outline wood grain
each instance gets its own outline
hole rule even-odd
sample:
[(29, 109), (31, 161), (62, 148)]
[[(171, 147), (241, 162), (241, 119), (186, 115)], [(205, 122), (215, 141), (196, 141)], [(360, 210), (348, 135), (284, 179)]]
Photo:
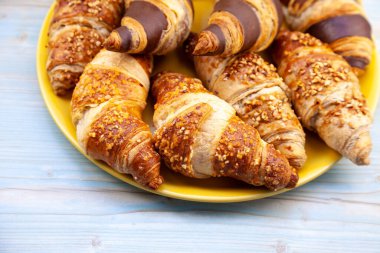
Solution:
[[(23, 0), (1, 0), (0, 5), (0, 172), (0, 253), (89, 252), (246, 252), (380, 252), (380, 111), (377, 109), (373, 132), (374, 148), (371, 167), (356, 167), (346, 160), (339, 162), (333, 169), (310, 184), (285, 194), (264, 200), (237, 204), (203, 204), (180, 201), (148, 194), (121, 182), (98, 169), (73, 148), (57, 128), (49, 115), (41, 98), (35, 72), (35, 50), (40, 26), (52, 0), (27, 1)], [(380, 2), (376, 0), (363, 0), (373, 26), (377, 44), (380, 45)]]

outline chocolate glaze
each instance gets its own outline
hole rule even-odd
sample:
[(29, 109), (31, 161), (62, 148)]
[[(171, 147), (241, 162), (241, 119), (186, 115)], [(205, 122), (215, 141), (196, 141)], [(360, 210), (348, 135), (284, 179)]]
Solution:
[(243, 45), (242, 50), (246, 50), (252, 47), (255, 43), (259, 37), (260, 33), (261, 33), (260, 22), (256, 13), (250, 5), (243, 0), (221, 0), (217, 2), (214, 8), (214, 12), (221, 11), (225, 11), (229, 12), (237, 18), (240, 22), (243, 28), (244, 34), (244, 41)]
[(125, 15), (126, 16), (133, 18), (139, 22), (143, 26), (147, 36), (148, 43), (144, 53), (148, 53), (154, 51), (158, 45), (163, 31), (167, 29), (168, 25), (167, 19), (162, 11), (156, 6), (148, 2), (142, 1), (133, 1), (126, 10)]
[(344, 56), (345, 60), (353, 67), (355, 67), (361, 69), (365, 69), (365, 67), (369, 64), (369, 60), (364, 58), (353, 56)]
[(132, 37), (132, 35), (130, 31), (127, 27), (123, 26), (121, 26), (115, 30), (119, 35), (121, 39), (121, 43), (120, 48), (122, 52), (126, 52), (126, 51), (130, 50), (131, 43)]
[(272, 0), (272, 1), (274, 4), (276, 8), (276, 11), (278, 19), (278, 27), (277, 34), (281, 28), (283, 22), (284, 16), (281, 4), (278, 0)]
[(220, 54), (224, 52), (226, 43), (225, 42), (225, 37), (221, 29), (218, 25), (212, 24), (206, 29), (204, 30), (209, 31), (215, 34), (217, 37), (219, 41), (219, 48), (215, 51), (206, 55), (213, 55)]
[(347, 15), (335, 17), (328, 19), (322, 21), (310, 27), (306, 32), (318, 38), (324, 42), (329, 43), (333, 42), (341, 38), (353, 36), (359, 36), (366, 37), (371, 39), (371, 27), (369, 23), (366, 18), (361, 15), (355, 14), (357, 15)]
[(280, 0), (283, 5), (288, 6), (288, 5), (291, 0)]

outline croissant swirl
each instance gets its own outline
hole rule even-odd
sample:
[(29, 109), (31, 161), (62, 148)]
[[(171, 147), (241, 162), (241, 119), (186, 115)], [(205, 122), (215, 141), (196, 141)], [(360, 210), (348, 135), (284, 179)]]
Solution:
[(107, 49), (112, 51), (134, 53), (148, 53), (158, 55), (163, 55), (177, 48), (188, 36), (192, 25), (194, 12), (192, 0), (126, 0), (126, 11), (121, 23), (122, 26), (113, 31), (104, 44)]
[(152, 57), (140, 56), (133, 57), (123, 53), (118, 53), (102, 50), (85, 69), (73, 94), (72, 101), (72, 116), (73, 122), (77, 129), (77, 136), (79, 144), (91, 157), (105, 162), (120, 173), (131, 174), (137, 183), (157, 189), (163, 180), (160, 174), (160, 157), (154, 150), (151, 133), (147, 124), (143, 122), (141, 114), (146, 105), (146, 100), (150, 84), (149, 80), (152, 64)]
[(329, 47), (310, 35), (297, 32), (284, 31), (279, 36), (274, 46), (274, 58), (279, 66), (278, 70), (291, 90), (291, 96), (296, 112), (301, 118), (303, 125), (311, 130), (315, 130), (327, 144), (358, 165), (365, 165), (370, 163), (369, 156), (372, 148), (369, 130), (372, 120), (364, 98), (360, 91), (359, 81), (349, 64), (340, 56), (334, 53)]
[(283, 15), (280, 3), (276, 0), (218, 0), (215, 4), (213, 12), (209, 19), (209, 25), (205, 30), (200, 33), (198, 42), (194, 49), (194, 55), (218, 55), (229, 56), (248, 49), (257, 52), (264, 50), (271, 44), (278, 32), (283, 20)]
[(187, 176), (197, 178), (220, 177), (231, 177), (256, 186), (264, 186), (272, 190), (279, 190), (286, 187), (294, 187), (298, 180), (297, 171), (291, 167), (285, 157), (281, 154), (271, 145), (263, 141), (256, 130), (238, 118), (234, 109), (227, 103), (208, 92), (202, 85), (200, 80), (175, 73), (162, 73), (157, 76), (153, 85), (153, 96), (158, 100), (155, 106), (154, 121), (157, 130), (154, 136), (155, 145), (168, 167)]
[(47, 69), (51, 85), (56, 95), (66, 95), (74, 88), (80, 77), (86, 64), (90, 62), (93, 58), (100, 50), (104, 41), (107, 37), (112, 29), (119, 24), (123, 7), (122, 0), (106, 0), (102, 1), (96, 0), (85, 0), (81, 1), (73, 0), (57, 0), (52, 20), (49, 31), (49, 37), (48, 48), (49, 52), (47, 64)]
[(326, 43), (328, 43), (333, 50), (344, 57), (354, 69), (355, 73), (359, 75), (364, 73), (365, 68), (370, 62), (374, 48), (374, 44), (371, 37), (371, 26), (366, 17), (360, 1), (350, 0), (289, 0), (281, 0), (287, 6), (286, 17), (291, 29), (309, 33)]
[[(214, 56), (197, 56), (193, 57), (197, 74), (209, 90), (232, 105), (240, 118), (248, 124), (256, 128), (263, 140), (271, 144), (284, 155), (289, 161), (290, 165), (298, 169), (302, 167), (306, 161), (305, 144), (305, 134), (301, 125), (291, 106), (287, 93), (290, 95), (290, 91), (287, 86), (278, 75), (274, 66), (266, 62), (263, 58), (256, 54), (249, 52), (244, 52), (237, 55), (228, 57)], [(194, 40), (188, 39), (187, 50), (191, 50)]]

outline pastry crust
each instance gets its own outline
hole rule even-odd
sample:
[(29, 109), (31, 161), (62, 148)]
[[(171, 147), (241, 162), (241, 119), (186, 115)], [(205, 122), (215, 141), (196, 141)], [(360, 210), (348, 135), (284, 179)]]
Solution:
[(176, 73), (162, 73), (156, 76), (153, 86), (153, 96), (158, 100), (155, 106), (154, 121), (157, 130), (154, 136), (155, 145), (168, 167), (187, 176), (197, 178), (220, 177), (231, 177), (256, 186), (264, 186), (271, 190), (278, 190), (288, 187), (294, 187), (298, 180), (297, 171), (291, 167), (285, 157), (281, 154), (271, 145), (263, 141), (256, 130), (238, 118), (233, 107), (219, 98), (209, 93), (198, 79), (192, 78)]
[(126, 0), (126, 11), (121, 23), (122, 26), (112, 32), (105, 43), (105, 47), (109, 50), (118, 52), (139, 53), (147, 53), (157, 55), (163, 55), (177, 48), (188, 36), (193, 22), (194, 10), (191, 0)]
[(325, 44), (310, 35), (299, 32), (284, 31), (279, 36), (274, 47), (274, 58), (279, 65), (278, 70), (291, 90), (291, 95), (295, 110), (302, 121), (303, 125), (312, 131), (316, 131), (327, 144), (358, 165), (366, 165), (370, 163), (369, 158), (372, 146), (369, 131), (372, 119), (364, 97), (360, 91), (359, 81), (349, 64), (340, 56), (336, 54)]
[(151, 133), (148, 125), (142, 121), (142, 112), (145, 108), (149, 87), (149, 77), (152, 67), (152, 58), (147, 56), (139, 56), (133, 57), (123, 53), (118, 53), (102, 50), (85, 69), (73, 94), (72, 101), (72, 116), (73, 122), (77, 129), (78, 142), (86, 153), (95, 159), (102, 160), (120, 173), (131, 174), (138, 183), (156, 190), (163, 181), (160, 175), (160, 157), (154, 150)]
[(52, 21), (49, 30), (49, 37), (48, 48), (49, 52), (47, 64), (47, 69), (50, 81), (54, 92), (58, 95), (66, 95), (74, 88), (86, 64), (90, 62), (95, 55), (99, 52), (104, 41), (107, 37), (112, 29), (119, 24), (123, 5), (121, 0), (104, 0), (106, 1), (90, 0), (81, 1), (73, 0), (57, 0)]

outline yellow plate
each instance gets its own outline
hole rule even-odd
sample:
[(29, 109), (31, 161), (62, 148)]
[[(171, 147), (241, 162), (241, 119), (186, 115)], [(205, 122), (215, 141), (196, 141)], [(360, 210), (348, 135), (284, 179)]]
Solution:
[[(48, 13), (42, 26), (37, 49), (37, 71), (41, 92), (51, 115), (58, 126), (71, 143), (92, 162), (102, 169), (115, 177), (139, 188), (164, 196), (186, 200), (204, 202), (238, 202), (258, 199), (267, 197), (282, 193), (286, 191), (270, 192), (264, 189), (252, 187), (243, 183), (228, 179), (211, 179), (203, 180), (186, 178), (163, 167), (162, 172), (166, 182), (160, 187), (158, 191), (153, 191), (143, 188), (137, 184), (128, 176), (118, 173), (102, 162), (96, 161), (85, 155), (79, 146), (76, 139), (74, 126), (71, 121), (70, 112), (70, 99), (57, 97), (52, 91), (48, 78), (46, 69), (47, 53), (46, 45), (48, 40), (47, 36), (49, 24), (53, 13), (53, 5)], [(308, 133), (306, 146), (308, 158), (306, 165), (300, 172), (300, 179), (298, 187), (307, 183), (324, 173), (335, 163), (342, 157), (339, 154), (329, 148), (314, 134)], [(361, 80), (362, 90), (372, 111), (376, 108), (376, 105), (380, 88), (377, 59), (374, 55), (372, 63), (364, 77)], [(194, 75), (191, 65), (184, 58), (179, 56), (177, 52), (170, 55), (156, 59), (156, 67), (155, 71), (162, 70), (171, 70)], [(199, 31), (207, 22), (208, 16), (212, 9), (213, 1), (198, 0), (194, 0), (196, 13), (195, 18), (194, 31)], [(144, 119), (152, 126), (152, 107), (150, 104), (144, 113)]]

